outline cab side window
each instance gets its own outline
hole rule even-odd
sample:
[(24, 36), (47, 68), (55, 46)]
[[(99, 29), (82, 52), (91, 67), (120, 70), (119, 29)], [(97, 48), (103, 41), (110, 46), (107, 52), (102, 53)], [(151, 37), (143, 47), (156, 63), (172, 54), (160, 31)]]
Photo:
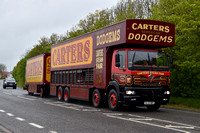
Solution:
[(117, 52), (120, 56), (120, 68), (125, 68), (125, 51), (119, 51)]

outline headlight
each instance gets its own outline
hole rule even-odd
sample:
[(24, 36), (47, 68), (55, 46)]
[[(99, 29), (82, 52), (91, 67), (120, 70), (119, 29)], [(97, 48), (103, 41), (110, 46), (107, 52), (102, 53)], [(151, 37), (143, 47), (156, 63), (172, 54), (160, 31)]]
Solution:
[(135, 93), (135, 91), (127, 90), (126, 93), (128, 95), (134, 95)]
[(164, 94), (166, 95), (170, 95), (170, 91), (165, 91)]

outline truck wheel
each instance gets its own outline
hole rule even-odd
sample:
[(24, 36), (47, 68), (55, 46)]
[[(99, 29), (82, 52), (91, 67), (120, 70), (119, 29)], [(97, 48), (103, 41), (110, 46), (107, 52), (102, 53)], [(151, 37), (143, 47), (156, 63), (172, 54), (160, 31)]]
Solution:
[(119, 109), (121, 105), (118, 101), (119, 97), (118, 99), (117, 92), (113, 89), (109, 92), (108, 99), (108, 105), (111, 110), (115, 111)]
[(147, 106), (148, 110), (151, 111), (155, 111), (159, 109), (160, 108), (160, 104), (154, 104), (156, 105), (151, 105)]
[(103, 102), (101, 94), (98, 89), (96, 89), (93, 91), (92, 100), (93, 106), (97, 108), (101, 107)]
[(66, 87), (64, 91), (64, 100), (65, 102), (69, 102), (70, 100), (70, 92), (68, 87)]
[(58, 100), (61, 101), (63, 100), (63, 91), (62, 87), (59, 87), (58, 90)]
[(44, 88), (41, 88), (40, 91), (40, 97), (43, 98), (45, 94)]

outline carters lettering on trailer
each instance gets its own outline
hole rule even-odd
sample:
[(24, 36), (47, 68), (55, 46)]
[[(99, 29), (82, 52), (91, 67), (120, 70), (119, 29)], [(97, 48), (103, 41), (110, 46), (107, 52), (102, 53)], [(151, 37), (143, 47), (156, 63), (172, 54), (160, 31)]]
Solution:
[(58, 66), (67, 65), (71, 66), (75, 64), (77, 65), (78, 64), (87, 62), (91, 59), (92, 53), (92, 43), (91, 39), (82, 39), (76, 42), (68, 43), (59, 47), (54, 48), (52, 51), (52, 56), (53, 66)]

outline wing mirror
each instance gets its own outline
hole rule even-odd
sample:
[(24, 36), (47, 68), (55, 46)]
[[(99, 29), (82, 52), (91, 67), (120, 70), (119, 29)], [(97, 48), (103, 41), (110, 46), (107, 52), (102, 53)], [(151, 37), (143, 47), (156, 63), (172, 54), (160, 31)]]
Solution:
[(120, 67), (120, 56), (121, 55), (117, 54), (115, 56), (115, 65), (116, 67)]

